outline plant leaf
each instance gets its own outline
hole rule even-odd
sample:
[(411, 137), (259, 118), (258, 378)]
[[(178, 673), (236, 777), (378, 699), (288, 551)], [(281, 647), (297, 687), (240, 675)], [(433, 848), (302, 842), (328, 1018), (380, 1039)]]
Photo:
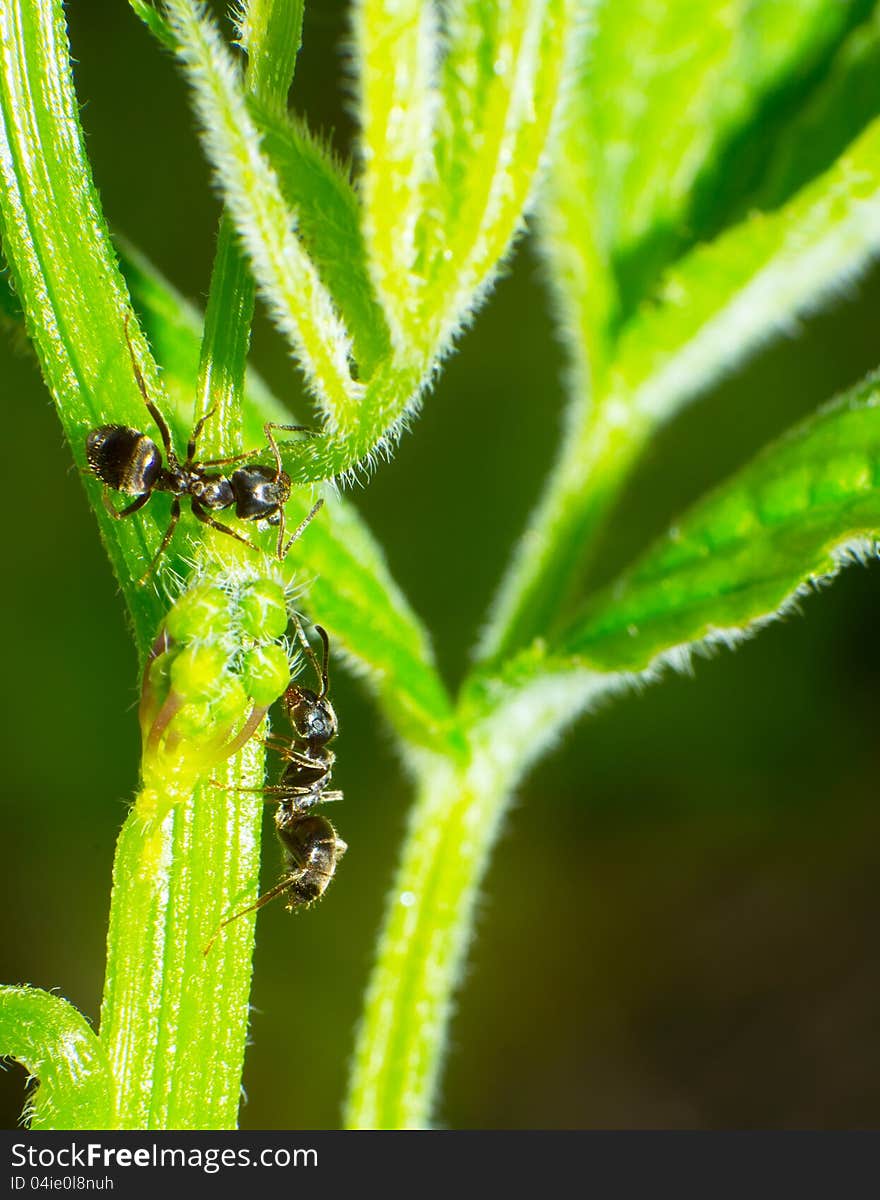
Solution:
[(577, 656), (584, 664), (606, 670), (647, 670), (662, 656), (681, 656), (692, 644), (733, 643), (790, 607), (797, 596), (823, 584), (848, 563), (874, 554), (880, 526), (880, 376), (874, 375), (759, 455), (751, 464), (689, 512), (631, 571), (590, 603), (562, 640), (564, 652)]
[(258, 281), (277, 321), (292, 344), (312, 390), (331, 428), (353, 417), (359, 405), (363, 388), (351, 378), (348, 364), (349, 336), (315, 267), (293, 230), (293, 217), (286, 206), (275, 174), (262, 153), (258, 132), (248, 112), (244, 94), (232, 62), (213, 25), (190, 0), (167, 0), (166, 8), (179, 43), (178, 52), (190, 80), (208, 154), (215, 167), (225, 201), (247, 248)]
[(688, 670), (694, 656), (736, 644), (798, 607), (799, 600), (834, 577), (844, 566), (877, 555), (880, 540), (880, 374), (875, 374), (795, 428), (687, 513), (635, 566), (585, 604), (574, 620), (553, 639), (540, 639), (499, 666), (475, 671), (463, 689), (457, 715), (474, 754), (504, 767), (506, 790), (580, 715), (621, 692), (660, 679), (664, 668)]
[(360, 223), (360, 205), (346, 169), (336, 162), (331, 150), (321, 145), (302, 121), (275, 116), (256, 102), (249, 101), (249, 110), (261, 134), (263, 150), (276, 173), (287, 205), (297, 214), (298, 230), (352, 335), (354, 355), (362, 378), (369, 378), (390, 351), (390, 339), (384, 314), (373, 290)]
[(354, 9), (354, 30), (359, 94), (362, 218), (371, 276), (389, 325), (396, 353), (404, 360), (409, 355), (414, 328), (418, 325), (422, 306), (418, 226), (426, 208), (426, 188), (434, 173), (433, 151), (439, 45), (436, 8), (433, 0), (357, 0)]
[(878, 113), (880, 102), (875, 85), (880, 63), (880, 8), (875, 8), (869, 20), (855, 29), (843, 43), (807, 102), (800, 108), (773, 142), (772, 160), (749, 198), (752, 205), (764, 210), (773, 208), (784, 202), (812, 178), (822, 173), (858, 134)]
[(591, 0), (457, 0), (449, 6), (447, 18), (448, 51), (443, 76), (443, 102), (438, 149), (439, 176), (433, 236), (427, 251), (430, 292), (438, 315), (432, 334), (442, 351), (482, 299), (521, 225), (553, 139), (562, 95), (573, 79), (578, 58), (584, 54), (585, 17), (593, 7)]
[[(867, 128), (832, 168), (776, 212), (754, 215), (713, 242), (694, 250), (666, 275), (656, 302), (645, 304), (621, 336), (614, 361), (594, 384), (594, 396), (588, 401), (582, 370), (575, 373), (580, 388), (571, 411), (568, 439), (517, 560), (504, 585), (482, 649), (487, 655), (528, 639), (549, 626), (582, 567), (602, 521), (639, 453), (656, 427), (769, 338), (788, 331), (798, 318), (818, 308), (866, 267), (880, 249), (880, 119)], [(573, 289), (567, 324), (578, 333), (586, 321)], [(584, 277), (578, 267), (576, 288)], [(582, 347), (576, 360), (584, 366)]]
[[(203, 457), (221, 457), (242, 451), (241, 397), (255, 303), (255, 284), (238, 241), (231, 217), (225, 211), (221, 218), (206, 310), (193, 423), (205, 420), (201, 452)], [(248, 56), (245, 84), (248, 96), (263, 103), (268, 112), (284, 114), (302, 35), (303, 6), (301, 0), (246, 0), (236, 13), (239, 39)]]
[(30, 1099), (26, 1111), (31, 1129), (116, 1129), (113, 1079), (104, 1049), (84, 1017), (66, 1000), (39, 989), (29, 987), (1, 986), (0, 991), (0, 1056), (13, 1058), (22, 1063), (39, 1082), (39, 1087)]
[(629, 313), (670, 259), (693, 242), (720, 230), (727, 192), (738, 198), (747, 163), (734, 168), (725, 159), (737, 141), (765, 142), (774, 111), (803, 96), (851, 27), (865, 16), (866, 3), (856, 0), (830, 5), (821, 0), (759, 0), (745, 5), (734, 0), (713, 0), (700, 6), (699, 20), (688, 4), (653, 5), (647, 0), (619, 0), (600, 7), (591, 68), (584, 73), (576, 102), (579, 106), (572, 137), (578, 149), (589, 157), (590, 187), (580, 197), (586, 224), (594, 230), (603, 256), (618, 280), (622, 316)]
[(146, 26), (161, 45), (173, 52), (177, 50), (177, 40), (171, 27), (165, 18), (148, 0), (129, 0), (130, 7), (139, 18)]
[(283, 116), (287, 109), (287, 97), (294, 75), (297, 58), (302, 42), (304, 0), (241, 0), (235, 14), (238, 40), (248, 57), (247, 84), (249, 92), (273, 112)]

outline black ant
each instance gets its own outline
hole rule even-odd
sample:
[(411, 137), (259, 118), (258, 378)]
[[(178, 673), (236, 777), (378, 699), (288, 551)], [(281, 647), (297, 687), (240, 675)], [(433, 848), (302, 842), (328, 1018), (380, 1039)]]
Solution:
[[(209, 514), (235, 506), (235, 516), (244, 521), (264, 521), (278, 528), (276, 556), (281, 561), (324, 503), (320, 499), (286, 542), (285, 505), (291, 493), (291, 479), (284, 470), (279, 447), (272, 430), (313, 433), (308, 427), (268, 422), (263, 428), (275, 459), (275, 467), (255, 463), (236, 469), (230, 477), (208, 468), (224, 467), (253, 457), (258, 451), (203, 461), (196, 460), (197, 443), (202, 430), (217, 409), (213, 409), (198, 421), (188, 442), (186, 459), (181, 463), (175, 451), (168, 425), (159, 410), (149, 399), (141, 370), (136, 360), (126, 321), (125, 335), (137, 383), (148, 410), (158, 428), (165, 451), (166, 465), (157, 444), (141, 431), (114, 423), (91, 430), (86, 439), (86, 454), (89, 470), (105, 484), (104, 505), (113, 519), (122, 520), (143, 508), (157, 491), (173, 494), (170, 521), (161, 543), (148, 568), (138, 582), (144, 584), (149, 579), (169, 545), (181, 513), (180, 498), (188, 495), (192, 513), (199, 521), (257, 550), (253, 542)], [(106, 489), (110, 488), (137, 497), (120, 511), (113, 506)]]
[[(282, 702), (294, 734), (290, 741), (274, 736), (266, 739), (265, 744), (278, 753), (287, 764), (277, 785), (236, 790), (257, 792), (279, 802), (275, 817), (276, 832), (285, 860), (285, 872), (281, 881), (253, 903), (222, 921), (218, 931), (241, 916), (261, 908), (279, 895), (287, 893), (287, 911), (309, 906), (322, 897), (334, 876), (337, 864), (348, 848), (329, 820), (309, 811), (318, 804), (341, 800), (344, 793), (328, 789), (336, 756), (328, 745), (338, 732), (337, 718), (328, 697), (329, 637), (321, 626), (314, 626), (324, 646), (321, 667), (297, 619), (297, 635), (320, 680), (321, 689), (318, 693), (293, 683), (286, 690)], [(213, 938), (205, 950), (206, 955), (214, 943)]]

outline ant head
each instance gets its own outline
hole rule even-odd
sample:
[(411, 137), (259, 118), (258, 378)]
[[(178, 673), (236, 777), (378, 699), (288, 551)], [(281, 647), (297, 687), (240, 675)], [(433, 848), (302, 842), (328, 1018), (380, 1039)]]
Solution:
[(337, 718), (332, 705), (326, 696), (320, 696), (308, 689), (291, 684), (284, 694), (283, 704), (296, 736), (306, 742), (326, 743), (336, 736), (338, 728)]
[(314, 626), (323, 644), (323, 654), (320, 666), (298, 619), (295, 619), (297, 636), (307, 656), (312, 663), (321, 685), (320, 693), (291, 684), (284, 695), (283, 704), (297, 737), (310, 742), (326, 743), (336, 736), (338, 729), (336, 714), (328, 698), (329, 682), (329, 640), (326, 631), (319, 625)]
[(236, 515), (243, 520), (266, 520), (271, 524), (279, 524), (281, 519), (281, 508), (288, 500), (291, 488), (290, 478), (284, 473), (277, 475), (275, 469), (264, 464), (255, 463), (239, 468), (233, 472), (230, 482), (236, 505)]

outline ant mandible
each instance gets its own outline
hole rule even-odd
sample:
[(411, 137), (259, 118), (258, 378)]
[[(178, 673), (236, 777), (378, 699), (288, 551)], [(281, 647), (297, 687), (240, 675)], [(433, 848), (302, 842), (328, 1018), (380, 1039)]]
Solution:
[[(261, 908), (279, 895), (287, 893), (287, 911), (310, 905), (322, 897), (333, 878), (337, 864), (348, 848), (328, 819), (309, 812), (315, 805), (343, 799), (343, 792), (328, 790), (335, 758), (328, 744), (338, 733), (337, 718), (328, 697), (329, 637), (321, 626), (314, 626), (324, 645), (321, 667), (297, 619), (297, 635), (320, 680), (320, 692), (291, 683), (283, 696), (283, 705), (294, 732), (290, 741), (274, 736), (266, 739), (266, 745), (275, 750), (287, 764), (277, 785), (234, 790), (257, 792), (279, 802), (275, 817), (276, 831), (285, 860), (284, 875), (280, 882), (250, 905), (222, 921), (217, 932), (239, 917)], [(205, 950), (206, 955), (213, 945), (213, 938)]]
[[(103, 425), (89, 432), (86, 441), (87, 468), (106, 485), (103, 495), (104, 506), (112, 518), (119, 521), (141, 510), (157, 491), (173, 494), (170, 521), (157, 552), (138, 583), (146, 584), (169, 545), (181, 513), (180, 497), (189, 496), (191, 511), (199, 521), (258, 551), (258, 547), (249, 539), (213, 517), (210, 512), (235, 507), (235, 516), (244, 521), (261, 521), (278, 528), (276, 556), (281, 561), (324, 503), (320, 498), (287, 541), (284, 506), (291, 493), (291, 479), (283, 469), (281, 454), (272, 430), (313, 433), (308, 427), (270, 422), (263, 427), (276, 465), (251, 464), (236, 469), (230, 477), (211, 468), (225, 467), (252, 458), (258, 451), (203, 461), (196, 460), (197, 443), (204, 426), (217, 410), (213, 409), (197, 422), (188, 441), (186, 458), (182, 463), (176, 454), (167, 422), (149, 396), (130, 338), (128, 317), (124, 332), (136, 380), (146, 406), (160, 433), (165, 452), (165, 464), (157, 444), (141, 431), (118, 424)], [(120, 511), (111, 504), (107, 489), (112, 489), (137, 497)]]

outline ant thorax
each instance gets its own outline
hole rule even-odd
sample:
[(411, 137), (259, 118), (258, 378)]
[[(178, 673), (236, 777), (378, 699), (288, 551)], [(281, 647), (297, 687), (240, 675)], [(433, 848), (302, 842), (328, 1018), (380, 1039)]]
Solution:
[(224, 476), (217, 474), (206, 475), (200, 472), (192, 472), (187, 491), (207, 509), (224, 509), (230, 507), (234, 501), (233, 490), (229, 480)]

